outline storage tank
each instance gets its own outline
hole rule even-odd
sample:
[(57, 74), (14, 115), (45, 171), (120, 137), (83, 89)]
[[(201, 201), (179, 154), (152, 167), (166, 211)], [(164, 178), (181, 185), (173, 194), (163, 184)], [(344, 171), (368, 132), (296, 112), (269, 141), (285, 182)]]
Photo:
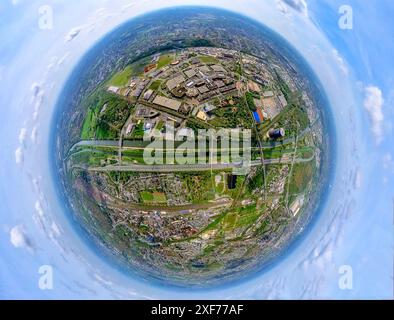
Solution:
[(278, 128), (280, 129), (272, 129), (268, 132), (268, 136), (272, 139), (276, 139), (283, 138), (285, 135), (285, 130), (282, 128)]

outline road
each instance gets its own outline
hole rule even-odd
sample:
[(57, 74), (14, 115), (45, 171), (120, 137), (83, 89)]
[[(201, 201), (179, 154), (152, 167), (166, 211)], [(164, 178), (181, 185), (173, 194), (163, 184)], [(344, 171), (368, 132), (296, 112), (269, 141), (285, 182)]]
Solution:
[[(111, 165), (103, 167), (93, 167), (77, 165), (73, 166), (73, 168), (77, 168), (95, 172), (146, 172), (163, 173), (186, 172), (198, 172), (215, 170), (213, 171), (240, 169), (248, 167), (242, 163), (218, 163), (214, 164), (208, 163), (205, 164), (191, 164), (181, 165), (177, 164), (171, 165), (142, 165), (138, 164), (122, 165)], [(289, 164), (293, 163), (293, 159), (282, 158), (278, 159), (264, 159), (264, 165), (277, 164)], [(251, 161), (250, 167), (262, 166), (262, 159)], [(308, 162), (314, 159), (313, 155), (310, 159), (298, 159), (294, 162), (299, 163)]]
[[(77, 147), (114, 147), (119, 148), (119, 140), (83, 140), (70, 147), (69, 154), (73, 152)], [(151, 142), (140, 141), (136, 141), (122, 140), (122, 149), (143, 149), (147, 147)], [(262, 144), (262, 149), (272, 149), (277, 147), (286, 145), (294, 143), (294, 137), (290, 137), (280, 142), (270, 141), (272, 142), (266, 142)], [(306, 135), (311, 129), (307, 128), (299, 135), (298, 139), (300, 139)], [(261, 147), (255, 147), (251, 149), (258, 149)], [(179, 142), (180, 145), (184, 142)]]

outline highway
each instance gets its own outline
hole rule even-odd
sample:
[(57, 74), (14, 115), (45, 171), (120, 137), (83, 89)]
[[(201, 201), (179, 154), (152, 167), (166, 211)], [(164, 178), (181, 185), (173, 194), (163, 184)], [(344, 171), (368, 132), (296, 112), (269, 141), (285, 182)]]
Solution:
[[(208, 163), (204, 164), (188, 164), (182, 165), (178, 164), (160, 165), (143, 165), (139, 164), (117, 165), (111, 165), (103, 167), (93, 167), (78, 165), (73, 166), (73, 168), (77, 168), (95, 172), (146, 172), (163, 173), (186, 172), (218, 171), (223, 170), (243, 169), (249, 166), (245, 163), (217, 163), (213, 164)], [(291, 164), (294, 159), (283, 158), (278, 159), (265, 159), (263, 163), (267, 165), (274, 164)], [(251, 161), (250, 167), (262, 166), (262, 159)], [(299, 159), (295, 160), (295, 163), (309, 162), (314, 159), (313, 155), (310, 159)]]
[[(70, 147), (69, 154), (73, 152), (77, 147), (110, 147), (119, 148), (119, 140), (83, 140)], [(138, 141), (122, 140), (122, 147), (124, 150), (131, 149), (137, 150), (146, 148), (151, 142), (143, 141)], [(294, 143), (294, 137), (290, 137), (280, 142), (271, 141), (263, 143), (262, 148), (265, 149), (272, 149), (277, 147), (286, 145)], [(299, 135), (299, 139), (306, 135), (311, 129), (307, 128)], [(251, 149), (258, 149), (261, 147), (254, 147)], [(184, 142), (179, 142), (179, 145), (183, 143)]]

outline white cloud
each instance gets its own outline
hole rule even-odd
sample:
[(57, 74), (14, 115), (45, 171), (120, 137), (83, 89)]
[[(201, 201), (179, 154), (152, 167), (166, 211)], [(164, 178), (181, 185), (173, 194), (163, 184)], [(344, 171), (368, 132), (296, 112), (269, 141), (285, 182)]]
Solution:
[(332, 53), (333, 53), (335, 61), (337, 62), (339, 68), (342, 72), (343, 74), (347, 76), (349, 73), (348, 67), (347, 67), (345, 62), (341, 55), (339, 53), (336, 49), (333, 49)]
[(277, 0), (277, 6), (279, 10), (283, 13), (287, 14), (288, 12), (287, 7), (289, 7), (301, 13), (306, 16), (308, 16), (308, 8), (307, 1), (305, 0)]
[(394, 160), (391, 154), (388, 153), (383, 156), (383, 168), (386, 170), (394, 172)]
[(357, 169), (356, 173), (354, 175), (354, 188), (356, 189), (360, 189), (362, 186), (363, 179), (362, 174), (360, 170), (361, 169)]
[(26, 140), (27, 133), (27, 129), (26, 128), (22, 128), (20, 131), (18, 139), (21, 144), (24, 144)]
[(34, 82), (31, 87), (31, 91), (33, 92), (32, 102), (34, 105), (33, 120), (36, 121), (38, 117), (41, 106), (44, 100), (45, 91), (42, 89), (41, 85), (35, 82)]
[(39, 215), (39, 216), (43, 217), (41, 216), (44, 216), (44, 211), (40, 202), (38, 201), (36, 201), (35, 205), (35, 209)]
[(104, 279), (104, 277), (103, 277), (97, 273), (96, 272), (93, 276), (97, 282), (105, 286), (112, 287), (114, 285), (113, 282), (112, 282), (108, 280)]
[(374, 86), (369, 86), (364, 88), (365, 96), (364, 103), (364, 107), (368, 113), (370, 118), (371, 124), (371, 130), (375, 138), (377, 144), (381, 143), (383, 139), (383, 124), (384, 120), (383, 107), (384, 101), (382, 91), (378, 87)]
[(16, 164), (22, 164), (24, 160), (24, 154), (22, 148), (23, 147), (19, 147), (15, 152), (15, 158)]
[(52, 220), (51, 229), (53, 232), (55, 236), (59, 236), (62, 235), (62, 231), (58, 225), (54, 222)]
[(72, 29), (71, 29), (67, 35), (66, 34), (65, 40), (66, 42), (70, 42), (71, 41), (79, 35), (82, 29), (81, 27), (76, 27)]
[(13, 227), (10, 231), (10, 241), (13, 246), (17, 248), (24, 248), (30, 250), (34, 249), (33, 248), (31, 242), (28, 238), (22, 226), (19, 226), (21, 225)]
[(70, 55), (70, 52), (67, 52), (65, 55), (58, 60), (57, 65), (59, 68), (62, 64), (63, 66), (63, 64)]
[(50, 72), (56, 65), (58, 60), (59, 59), (55, 56), (51, 58), (49, 64), (48, 63), (47, 68), (48, 72)]
[(36, 145), (38, 138), (38, 130), (37, 126), (34, 126), (31, 133), (30, 138), (34, 145), (35, 143)]
[(288, 6), (283, 3), (282, 0), (277, 0), (276, 2), (278, 10), (282, 13), (287, 16), (290, 16), (289, 10)]

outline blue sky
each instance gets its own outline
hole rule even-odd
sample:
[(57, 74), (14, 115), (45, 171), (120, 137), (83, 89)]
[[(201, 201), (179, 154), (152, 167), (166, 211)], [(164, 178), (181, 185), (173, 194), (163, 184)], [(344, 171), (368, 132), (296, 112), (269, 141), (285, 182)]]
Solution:
[[(340, 1), (334, 0), (246, 0), (242, 2), (218, 0), (203, 1), (158, 0), (131, 1), (121, 0), (53, 1), (2, 0), (0, 4), (0, 91), (3, 122), (0, 130), (2, 153), (0, 160), (0, 195), (2, 202), (0, 213), (0, 298), (175, 298), (293, 298), (392, 298), (393, 287), (392, 274), (394, 173), (393, 108), (394, 40), (392, 35), (394, 6), (390, 0), (377, 2), (350, 0), (346, 2), (353, 8), (354, 26), (352, 30), (343, 30), (338, 27)], [(338, 166), (332, 188), (329, 205), (306, 239), (275, 268), (246, 283), (229, 288), (204, 292), (180, 292), (170, 289), (153, 287), (139, 280), (124, 276), (102, 261), (78, 236), (57, 202), (49, 176), (49, 164), (46, 156), (50, 123), (56, 100), (72, 69), (87, 50), (105, 34), (124, 21), (149, 10), (183, 4), (197, 4), (221, 7), (242, 13), (262, 22), (278, 32), (293, 44), (312, 66), (323, 84), (332, 106), (338, 137)], [(38, 288), (38, 268), (46, 263), (54, 267), (54, 290), (43, 291)], [(54, 15), (52, 30), (38, 29), (39, 9), (42, 5), (49, 5)], [(353, 290), (341, 290), (338, 285), (340, 267), (345, 265), (353, 268)]]

